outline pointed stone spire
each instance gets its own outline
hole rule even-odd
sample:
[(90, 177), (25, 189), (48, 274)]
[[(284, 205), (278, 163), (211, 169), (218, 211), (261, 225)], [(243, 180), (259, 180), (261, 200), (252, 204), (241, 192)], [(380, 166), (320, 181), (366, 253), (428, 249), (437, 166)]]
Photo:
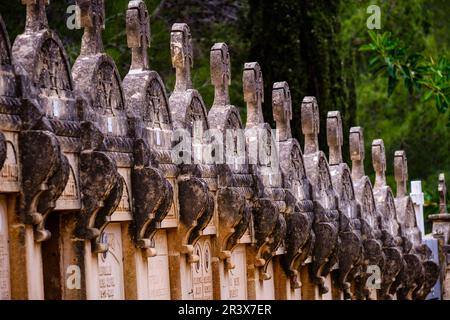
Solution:
[(372, 142), (372, 161), (374, 170), (376, 175), (374, 188), (378, 188), (386, 186), (386, 178), (385, 174), (386, 170), (386, 160), (384, 143), (382, 139), (377, 139)]
[(81, 25), (84, 29), (81, 50), (80, 56), (93, 55), (104, 52), (102, 37), (102, 31), (105, 27), (105, 15), (104, 0), (75, 0), (80, 9)]
[(302, 131), (305, 137), (304, 155), (314, 153), (319, 151), (318, 136), (320, 129), (320, 122), (319, 110), (316, 98), (311, 96), (306, 96), (308, 97), (304, 97), (301, 108), (301, 115)]
[(287, 82), (278, 82), (274, 83), (272, 93), (272, 99), (273, 115), (276, 122), (276, 128), (278, 131), (279, 141), (286, 141), (292, 137), (290, 121), (292, 120), (292, 102), (290, 90)]
[(408, 170), (407, 167), (407, 160), (405, 151), (401, 150), (395, 152), (394, 161), (394, 173), (397, 186), (397, 197), (403, 197), (407, 195)]
[(365, 175), (364, 164), (365, 152), (364, 143), (363, 128), (359, 127), (352, 127), (350, 130), (349, 140), (350, 146), (350, 155), (352, 163), (352, 179), (355, 181), (361, 179)]
[(212, 46), (210, 53), (210, 63), (211, 81), (215, 88), (214, 102), (213, 105), (222, 105), (222, 106), (230, 104), (229, 91), (229, 86), (231, 82), (231, 75), (230, 56), (228, 50), (228, 46), (224, 43), (217, 43)]
[(445, 177), (444, 173), (439, 174), (438, 190), (440, 199), (439, 206), (439, 213), (443, 214), (448, 212), (447, 211), (446, 194), (447, 193)]
[(264, 123), (264, 119), (262, 111), (262, 104), (264, 101), (264, 95), (263, 78), (260, 66), (256, 61), (251, 63), (245, 63), (244, 67), (243, 78), (243, 85), (244, 99), (247, 105), (247, 120), (246, 127), (251, 128), (263, 123)]
[(48, 0), (21, 0), (23, 5), (26, 5), (26, 21), (25, 30), (28, 31), (35, 32), (44, 29), (48, 28), (48, 22), (46, 12), (46, 6), (50, 4)]
[(150, 47), (150, 24), (148, 11), (144, 1), (142, 0), (134, 0), (129, 2), (126, 18), (127, 44), (132, 51), (132, 61), (130, 69), (133, 70), (146, 70), (149, 68), (148, 57), (148, 53), (147, 49)]
[(182, 23), (176, 23), (172, 26), (170, 43), (171, 49), (172, 66), (176, 69), (176, 80), (174, 92), (182, 92), (192, 88), (191, 69), (193, 65), (193, 59), (192, 40), (189, 25)]
[(327, 115), (327, 142), (329, 149), (329, 165), (337, 165), (343, 162), (342, 154), (343, 136), (342, 121), (341, 116), (339, 111), (330, 111)]

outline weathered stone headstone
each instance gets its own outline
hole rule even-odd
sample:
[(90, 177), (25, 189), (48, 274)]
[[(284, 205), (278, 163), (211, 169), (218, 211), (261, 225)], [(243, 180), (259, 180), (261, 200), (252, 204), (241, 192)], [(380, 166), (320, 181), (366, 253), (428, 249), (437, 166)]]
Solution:
[(256, 201), (253, 212), (255, 236), (256, 244), (248, 257), (249, 265), (248, 281), (249, 299), (267, 299), (271, 296), (275, 297), (273, 258), (285, 249), (277, 250), (282, 246), (286, 230), (286, 222), (282, 214), (286, 210), (285, 195), (282, 186), (281, 173), (279, 167), (278, 151), (276, 147), (276, 141), (269, 125), (265, 123), (262, 113), (263, 91), (263, 81), (261, 69), (258, 63), (246, 63), (244, 66), (243, 81), (244, 99), (247, 105), (247, 120), (245, 132), (250, 163), (254, 165), (253, 173), (256, 184)]
[[(210, 235), (216, 232), (213, 218), (215, 209), (214, 193), (217, 189), (216, 180), (216, 174), (214, 166), (202, 166), (201, 152), (203, 148), (202, 134), (198, 133), (199, 137), (195, 137), (196, 130), (203, 131), (208, 130), (207, 111), (200, 94), (192, 88), (191, 73), (193, 58), (190, 29), (187, 25), (177, 23), (172, 26), (171, 35), (171, 46), (172, 64), (176, 71), (176, 81), (174, 91), (169, 99), (169, 103), (174, 130), (179, 130), (189, 141), (186, 146), (189, 150), (178, 150), (176, 145), (174, 149), (178, 154), (182, 153), (182, 158), (180, 162), (180, 172), (177, 178), (178, 198), (180, 224), (169, 236), (169, 261), (173, 279), (171, 283), (173, 299), (213, 299), (213, 286), (212, 277), (209, 273), (212, 269), (212, 256)], [(179, 146), (183, 139), (174, 137), (174, 143)], [(206, 255), (202, 250), (208, 248)], [(209, 266), (206, 271), (203, 266)]]
[(317, 295), (325, 299), (331, 299), (330, 284), (331, 283), (330, 272), (338, 262), (338, 249), (337, 245), (339, 228), (339, 217), (337, 197), (332, 185), (331, 177), (327, 160), (324, 153), (319, 150), (318, 140), (319, 128), (319, 111), (317, 102), (314, 97), (306, 97), (303, 99), (301, 112), (302, 124), (302, 131), (305, 137), (304, 152), (304, 158), (306, 174), (312, 186), (312, 190), (314, 203), (314, 213), (315, 217), (313, 228), (316, 237), (311, 266), (311, 276), (318, 287)]
[(228, 92), (228, 87), (231, 80), (230, 67), (230, 58), (227, 45), (223, 43), (217, 43), (211, 48), (210, 57), (212, 83), (215, 87), (215, 96), (213, 105), (208, 115), (208, 121), (211, 129), (217, 130), (220, 144), (224, 149), (223, 161), (217, 164), (218, 183), (217, 200), (217, 209), (219, 220), (219, 226), (217, 230), (216, 245), (217, 255), (220, 261), (215, 266), (214, 270), (220, 280), (220, 284), (215, 284), (215, 299), (247, 299), (246, 247), (242, 238), (248, 229), (250, 220), (251, 202), (254, 196), (252, 188), (253, 183), (248, 164), (245, 158), (245, 142), (239, 112), (235, 106), (231, 105)]
[(343, 299), (351, 299), (355, 297), (351, 291), (351, 282), (359, 271), (363, 259), (362, 250), (360, 211), (356, 199), (350, 169), (343, 161), (341, 148), (343, 144), (342, 119), (339, 111), (330, 111), (327, 116), (327, 140), (329, 148), (329, 158), (330, 172), (334, 189), (338, 197), (340, 214), (339, 237), (340, 242), (339, 255), (338, 285), (344, 294)]
[[(133, 191), (133, 221), (130, 226), (130, 232), (136, 247), (135, 257), (131, 253), (128, 268), (137, 274), (132, 285), (128, 285), (128, 293), (140, 299), (170, 298), (167, 235), (165, 231), (159, 232), (166, 217), (170, 211), (176, 227), (177, 219), (177, 214), (173, 205), (175, 199), (172, 186), (174, 182), (174, 170), (167, 153), (170, 146), (170, 136), (172, 127), (164, 85), (158, 74), (154, 71), (149, 70), (147, 51), (149, 46), (150, 34), (149, 15), (144, 2), (139, 0), (129, 2), (127, 13), (127, 33), (128, 45), (132, 51), (132, 61), (130, 69), (123, 83), (125, 97), (128, 102), (128, 114), (133, 124), (132, 128), (134, 141), (134, 165), (131, 176), (131, 184)], [(172, 178), (172, 184), (164, 177), (164, 173)], [(163, 162), (164, 172), (159, 169), (159, 161)], [(153, 286), (150, 281), (158, 274)], [(158, 233), (158, 239), (153, 238)]]
[(356, 277), (355, 290), (356, 297), (359, 299), (371, 299), (376, 300), (376, 290), (381, 283), (381, 279), (374, 279), (374, 281), (368, 281), (370, 277), (374, 275), (374, 271), (369, 270), (381, 270), (384, 265), (384, 255), (382, 250), (381, 229), (379, 214), (376, 208), (371, 181), (365, 174), (364, 165), (365, 152), (363, 130), (361, 127), (352, 127), (350, 130), (349, 140), (350, 144), (350, 155), (352, 162), (352, 179), (356, 198), (360, 207), (361, 213), (361, 233), (364, 239), (363, 243), (364, 251), (364, 260), (361, 269), (360, 275)]
[(385, 257), (385, 264), (382, 273), (382, 279), (381, 288), (379, 292), (379, 298), (384, 299), (393, 299), (398, 284), (394, 283), (397, 276), (404, 266), (404, 262), (402, 254), (402, 240), (400, 236), (399, 223), (398, 225), (394, 197), (391, 189), (386, 183), (386, 178), (385, 174), (386, 168), (386, 161), (384, 143), (380, 138), (372, 142), (372, 162), (375, 173), (375, 182), (373, 192), (377, 209), (381, 215), (381, 227), (383, 243), (383, 249)]
[(300, 298), (301, 290), (300, 268), (305, 268), (304, 264), (306, 260), (310, 255), (314, 242), (314, 236), (312, 228), (314, 218), (313, 205), (311, 198), (311, 187), (306, 175), (301, 147), (298, 141), (292, 138), (290, 123), (292, 115), (292, 102), (289, 88), (286, 82), (274, 83), (272, 95), (273, 113), (277, 124), (280, 158), (280, 166), (283, 176), (283, 184), (286, 190), (286, 209), (285, 216), (287, 227), (285, 242), (286, 253), (280, 262), (284, 268), (279, 274), (278, 281), (286, 283), (280, 283), (277, 287), (281, 288), (277, 293), (279, 299), (296, 299)]

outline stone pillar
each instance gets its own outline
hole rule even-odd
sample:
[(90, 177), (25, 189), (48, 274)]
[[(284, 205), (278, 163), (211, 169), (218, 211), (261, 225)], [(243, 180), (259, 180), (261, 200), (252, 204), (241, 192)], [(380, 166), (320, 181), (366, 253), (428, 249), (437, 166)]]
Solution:
[(413, 202), (416, 215), (416, 217), (417, 225), (423, 235), (425, 235), (424, 220), (423, 211), (424, 199), (424, 195), (422, 191), (421, 181), (417, 181), (411, 181), (411, 191), (410, 196)]

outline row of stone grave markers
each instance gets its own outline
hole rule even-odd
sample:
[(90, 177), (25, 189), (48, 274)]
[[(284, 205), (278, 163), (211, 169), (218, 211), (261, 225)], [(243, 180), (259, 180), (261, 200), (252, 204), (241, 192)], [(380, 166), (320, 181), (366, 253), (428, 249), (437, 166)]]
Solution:
[[(142, 0), (130, 1), (126, 13), (127, 43), (132, 53), (131, 68), (122, 82), (113, 60), (103, 50), (102, 37), (105, 21), (103, 0), (78, 0), (81, 25), (84, 29), (80, 54), (71, 69), (62, 43), (57, 34), (49, 28), (45, 10), (49, 0), (21, 0), (27, 9), (25, 32), (17, 37), (11, 47), (5, 25), (0, 19), (0, 299), (424, 299), (445, 268), (430, 260), (431, 250), (422, 243), (421, 233), (417, 226), (413, 203), (407, 192), (407, 165), (404, 151), (396, 151), (394, 165), (398, 191), (395, 197), (385, 178), (386, 161), (383, 140), (372, 142), (372, 160), (376, 175), (374, 186), (364, 172), (364, 143), (362, 127), (353, 127), (350, 133), (351, 170), (342, 157), (343, 134), (340, 112), (329, 112), (326, 120), (329, 157), (318, 147), (319, 111), (315, 97), (305, 97), (301, 105), (301, 127), (305, 137), (304, 148), (291, 134), (292, 103), (288, 83), (280, 82), (273, 84), (272, 103), (277, 133), (263, 119), (263, 78), (259, 63), (245, 63), (243, 75), (244, 99), (247, 105), (247, 124), (242, 123), (238, 110), (229, 100), (230, 60), (227, 45), (219, 42), (211, 47), (211, 81), (215, 89), (214, 102), (209, 111), (191, 80), (193, 53), (189, 27), (182, 23), (173, 24), (170, 41), (172, 64), (176, 73), (175, 88), (169, 98), (159, 74), (150, 68), (147, 55), (150, 42), (149, 14)], [(187, 137), (175, 134), (181, 130), (188, 133), (188, 138), (210, 129), (222, 134), (194, 140), (193, 147), (218, 156), (215, 148), (207, 149), (211, 140), (225, 146), (225, 154), (231, 154), (233, 163), (208, 162), (189, 150), (174, 148)], [(254, 150), (261, 150), (268, 162), (254, 156)], [(174, 161), (174, 149), (182, 161)]]

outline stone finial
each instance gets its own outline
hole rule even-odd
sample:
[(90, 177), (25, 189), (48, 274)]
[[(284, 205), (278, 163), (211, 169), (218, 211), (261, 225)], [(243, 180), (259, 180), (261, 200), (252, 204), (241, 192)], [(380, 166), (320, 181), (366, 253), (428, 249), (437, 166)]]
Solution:
[(229, 91), (229, 86), (231, 82), (231, 75), (230, 56), (228, 50), (228, 46), (224, 43), (217, 43), (212, 46), (210, 53), (210, 63), (211, 81), (215, 88), (215, 92), (214, 101), (213, 105), (226, 105), (230, 104)]
[(105, 15), (104, 0), (75, 0), (80, 9), (81, 25), (84, 29), (82, 41), (81, 51), (80, 55), (92, 55), (104, 52), (102, 37), (102, 31), (105, 27)]
[(335, 165), (339, 164), (343, 162), (342, 154), (343, 136), (342, 121), (341, 116), (339, 111), (330, 111), (327, 115), (327, 141), (329, 149), (329, 165)]
[(261, 68), (257, 62), (253, 62), (251, 63), (245, 63), (244, 67), (243, 78), (243, 83), (244, 99), (247, 105), (247, 127), (250, 128), (262, 123), (264, 123), (264, 119), (262, 111), (262, 104), (264, 101), (264, 95), (263, 78)]
[(352, 178), (355, 181), (362, 178), (365, 175), (364, 164), (365, 153), (364, 144), (363, 128), (359, 127), (352, 127), (350, 130), (349, 140), (350, 146), (350, 155), (352, 163)]
[(150, 24), (148, 11), (144, 1), (142, 0), (134, 0), (129, 2), (126, 17), (126, 21), (127, 41), (128, 47), (132, 49), (132, 57), (131, 70), (140, 69), (148, 69), (149, 66), (148, 61), (148, 52), (147, 50), (150, 46)]
[(440, 199), (439, 204), (439, 213), (444, 214), (442, 213), (447, 213), (446, 202), (446, 194), (447, 192), (445, 179), (445, 175), (444, 173), (440, 173), (439, 175), (438, 190)]
[(278, 131), (279, 141), (286, 141), (292, 137), (290, 121), (292, 120), (292, 101), (288, 83), (286, 82), (277, 82), (273, 84), (272, 97), (273, 115), (276, 122), (276, 128), (279, 132)]
[(372, 142), (372, 163), (376, 175), (374, 188), (378, 188), (382, 187), (386, 185), (386, 179), (385, 175), (386, 169), (386, 160), (384, 143), (382, 139), (377, 139)]
[(316, 98), (311, 96), (308, 96), (303, 98), (301, 109), (301, 117), (302, 131), (305, 137), (304, 154), (309, 154), (317, 152), (319, 149), (318, 139), (318, 135), (320, 130), (320, 122), (319, 110)]
[(394, 173), (397, 186), (397, 197), (401, 197), (406, 196), (407, 192), (408, 171), (407, 166), (407, 160), (405, 151), (401, 150), (400, 151), (396, 151), (394, 157)]
[(28, 31), (35, 32), (44, 29), (48, 28), (48, 22), (46, 12), (46, 6), (50, 4), (48, 0), (21, 0), (22, 4), (26, 6), (26, 21), (25, 30)]
[(182, 23), (176, 23), (172, 26), (170, 43), (171, 49), (172, 66), (176, 69), (176, 81), (174, 91), (185, 91), (192, 88), (191, 69), (193, 65), (193, 57), (192, 40), (189, 25)]

